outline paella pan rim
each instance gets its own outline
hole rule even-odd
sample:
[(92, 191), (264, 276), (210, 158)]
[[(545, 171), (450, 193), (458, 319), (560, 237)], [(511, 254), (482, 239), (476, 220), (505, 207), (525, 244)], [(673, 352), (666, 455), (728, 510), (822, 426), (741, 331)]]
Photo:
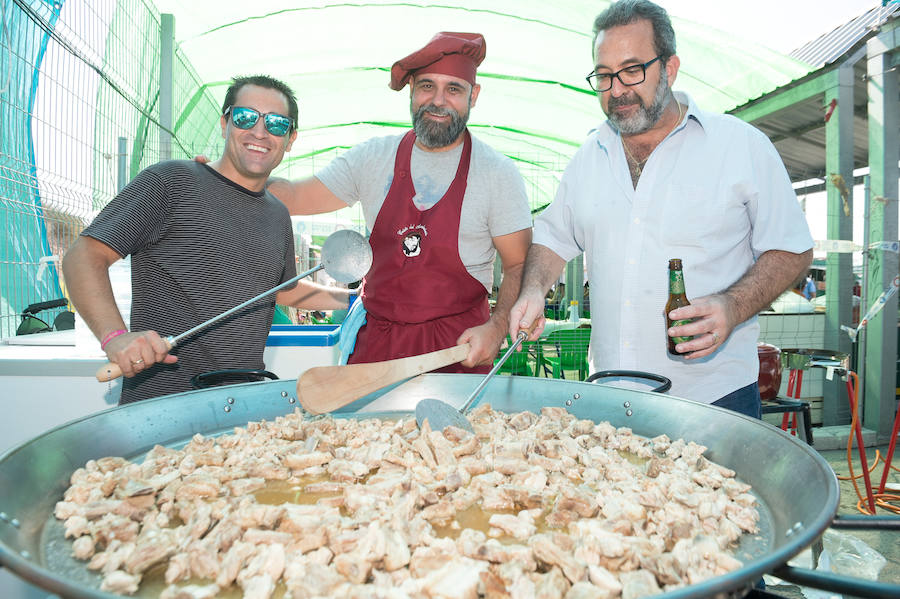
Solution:
[[(666, 395), (573, 381), (517, 377), (497, 377), (486, 386), (480, 401), (502, 411), (537, 411), (543, 406), (562, 406), (578, 417), (609, 421), (616, 427), (627, 426), (640, 435), (653, 437), (661, 432), (708, 446), (707, 457), (738, 472), (739, 477), (753, 486), (774, 518), (770, 552), (750, 561), (734, 572), (659, 595), (668, 599), (723, 596), (749, 588), (761, 575), (782, 565), (812, 543), (830, 525), (838, 509), (838, 482), (831, 468), (811, 447), (771, 425), (723, 409)], [(64, 596), (91, 599), (115, 596), (74, 582), (43, 562), (39, 529), (51, 514), (53, 506), (67, 486), (70, 474), (88, 460), (113, 454), (135, 459), (156, 444), (171, 445), (187, 441), (197, 432), (211, 437), (253, 420), (272, 420), (295, 410), (295, 380), (276, 380), (193, 391), (113, 408), (58, 426), (0, 455), (0, 488), (16, 487), (18, 493), (0, 497), (0, 511), (19, 518), (24, 525), (11, 534), (9, 525), (0, 521), (0, 563), (24, 579)], [(412, 416), (416, 402), (424, 397), (437, 397), (459, 407), (483, 376), (459, 374), (424, 374), (361, 399), (335, 415), (341, 417)], [(54, 453), (50, 448), (65, 448)]]

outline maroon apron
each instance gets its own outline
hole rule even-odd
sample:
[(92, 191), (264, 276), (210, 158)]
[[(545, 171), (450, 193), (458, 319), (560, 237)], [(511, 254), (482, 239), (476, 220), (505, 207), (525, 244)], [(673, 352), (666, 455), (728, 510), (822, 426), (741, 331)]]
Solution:
[[(354, 351), (347, 363), (366, 363), (417, 355), (452, 346), (465, 329), (485, 323), (490, 315), (485, 286), (468, 273), (460, 258), (458, 244), (461, 208), (466, 188), (472, 146), (470, 134), (466, 131), (463, 149), (456, 175), (444, 196), (428, 210), (421, 211), (413, 203), (415, 191), (410, 170), (410, 159), (416, 135), (410, 130), (403, 138), (397, 151), (392, 184), (377, 217), (370, 236), (374, 262), (362, 284), (361, 296), (366, 312), (366, 323), (358, 332)], [(455, 363), (438, 371), (488, 373), (490, 365), (469, 369)]]

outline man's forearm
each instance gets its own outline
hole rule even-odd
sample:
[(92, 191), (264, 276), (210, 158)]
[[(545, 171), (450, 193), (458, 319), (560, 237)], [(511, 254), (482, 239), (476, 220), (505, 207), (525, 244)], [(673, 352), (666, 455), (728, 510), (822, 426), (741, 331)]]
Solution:
[(62, 264), (68, 295), (79, 314), (97, 338), (101, 339), (111, 331), (128, 328), (121, 315), (116, 304), (109, 277), (109, 265), (102, 258), (91, 252), (89, 246), (98, 242), (81, 238), (65, 256)]
[(764, 309), (802, 275), (807, 271), (812, 260), (812, 249), (800, 254), (778, 250), (771, 250), (763, 253), (757, 261), (744, 276), (722, 293), (728, 298), (734, 322), (733, 326), (745, 321)]
[(267, 180), (266, 189), (281, 201), (288, 209), (291, 215), (310, 215), (331, 212), (348, 206), (336, 196), (314, 175), (306, 178), (292, 181), (283, 178), (271, 177)]
[(537, 292), (544, 295), (559, 277), (566, 263), (560, 256), (545, 246), (534, 243), (529, 250), (522, 277), (521, 288), (522, 293), (531, 292)]
[(307, 310), (336, 310), (348, 308), (351, 291), (345, 288), (326, 286), (311, 282), (300, 280), (294, 288), (279, 292), (276, 297), (276, 302), (279, 304)]
[(510, 317), (512, 321), (508, 329), (509, 336), (514, 337), (523, 327), (529, 327), (531, 332), (529, 338), (534, 341), (543, 329), (545, 301), (546, 292), (558, 277), (566, 262), (557, 254), (545, 246), (533, 243), (528, 250), (523, 270), (521, 287), (516, 301), (511, 309)]
[(496, 324), (505, 332), (509, 327), (509, 312), (519, 293), (521, 285), (524, 264), (520, 264), (503, 271), (501, 283), (498, 290), (497, 300), (491, 314), (491, 320)]

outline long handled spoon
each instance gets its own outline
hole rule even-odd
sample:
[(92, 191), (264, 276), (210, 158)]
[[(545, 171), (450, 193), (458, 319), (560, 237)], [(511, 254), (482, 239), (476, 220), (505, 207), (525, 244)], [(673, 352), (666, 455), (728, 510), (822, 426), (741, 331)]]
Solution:
[[(293, 284), (303, 278), (323, 269), (338, 282), (348, 283), (360, 280), (368, 271), (372, 262), (372, 252), (367, 240), (357, 232), (347, 229), (334, 232), (324, 242), (322, 248), (322, 261), (319, 265), (300, 274), (271, 289), (260, 294), (176, 336), (168, 336), (163, 339), (170, 350), (178, 345), (178, 343), (259, 300)], [(122, 372), (117, 363), (109, 362), (100, 368), (95, 375), (98, 381), (106, 382), (122, 376)]]
[(511, 345), (499, 360), (471, 394), (462, 408), (458, 409), (446, 402), (432, 398), (423, 399), (418, 402), (415, 409), (416, 420), (420, 428), (427, 419), (432, 430), (439, 431), (448, 426), (455, 426), (474, 434), (474, 430), (466, 415), (469, 409), (487, 384), (500, 368), (528, 336), (529, 332), (521, 329), (517, 335), (515, 342)]

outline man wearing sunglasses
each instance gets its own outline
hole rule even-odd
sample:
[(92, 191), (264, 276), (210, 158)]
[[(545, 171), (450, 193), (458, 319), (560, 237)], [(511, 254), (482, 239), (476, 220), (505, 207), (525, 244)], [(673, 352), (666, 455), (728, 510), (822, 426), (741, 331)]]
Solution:
[[(360, 202), (365, 217), (373, 251), (373, 265), (363, 282), (360, 298), (366, 311), (365, 323), (359, 330), (349, 363), (372, 362), (415, 355), (467, 342), (472, 346), (465, 361), (443, 370), (450, 372), (487, 372), (506, 334), (509, 307), (518, 292), (521, 270), (531, 237), (531, 217), (523, 181), (514, 164), (469, 133), (466, 123), (480, 93), (475, 72), (485, 56), (485, 40), (480, 34), (441, 32), (424, 47), (393, 64), (390, 87), (398, 92), (409, 84), (413, 129), (402, 135), (380, 137), (358, 144), (311, 178), (290, 183), (273, 181), (270, 189), (287, 204), (292, 214), (310, 214), (340, 209)], [(492, 286), (493, 262), (499, 252), (504, 272), (493, 312), (486, 297)], [(351, 312), (344, 324), (358, 322), (359, 312)]]
[[(759, 417), (757, 338), (760, 331), (755, 316), (806, 270), (812, 258), (812, 238), (778, 153), (763, 133), (733, 117), (701, 111), (685, 93), (671, 91), (680, 67), (672, 26), (666, 10), (647, 0), (618, 0), (596, 18), (594, 29), (594, 68), (587, 80), (596, 92), (607, 121), (594, 130), (567, 167), (553, 203), (536, 219), (534, 239), (526, 264), (521, 293), (511, 313), (511, 332), (542, 317), (544, 295), (567, 261), (584, 252), (592, 286), (602, 285), (603, 293), (592, 295), (591, 370), (638, 370), (663, 375), (672, 380), (671, 395), (711, 403)], [(669, 317), (689, 323), (666, 330), (664, 308), (667, 298), (667, 265), (670, 258), (683, 259), (685, 290), (692, 304), (672, 311)], [(693, 337), (677, 346), (680, 357), (667, 354), (666, 335)], [(544, 328), (540, 322), (532, 339)]]
[[(70, 297), (111, 361), (119, 365), (125, 377), (120, 404), (191, 389), (191, 377), (212, 370), (265, 368), (262, 357), (277, 298), (267, 297), (181, 342), (172, 355), (163, 337), (184, 332), (296, 275), (293, 235), (289, 215), (284, 205), (264, 189), (267, 179), (295, 139), (298, 108), (293, 92), (284, 83), (266, 76), (237, 77), (227, 91), (219, 123), (225, 143), (223, 155), (209, 165), (187, 160), (162, 161), (140, 172), (96, 217), (64, 256), (63, 268)], [(278, 294), (278, 303), (321, 309), (345, 308), (348, 292), (303, 282)], [(132, 257), (132, 309), (130, 333), (111, 293), (108, 267), (128, 254)]]

